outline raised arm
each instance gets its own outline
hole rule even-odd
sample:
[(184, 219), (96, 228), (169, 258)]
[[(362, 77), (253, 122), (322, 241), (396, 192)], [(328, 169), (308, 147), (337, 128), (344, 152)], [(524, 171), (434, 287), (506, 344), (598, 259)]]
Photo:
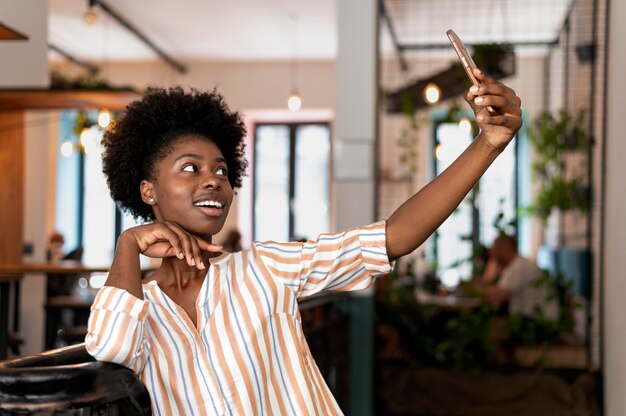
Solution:
[[(521, 101), (512, 89), (476, 70), (475, 75), (484, 83), (479, 87), (472, 87), (465, 98), (474, 111), (481, 132), (468, 147), (447, 169), (398, 208), (387, 221), (387, 251), (389, 258), (393, 260), (411, 252), (423, 243), (443, 222), (455, 209), (495, 159), (512, 139), (522, 124), (521, 113)], [(500, 109), (501, 115), (491, 116), (485, 108), (490, 105)]]

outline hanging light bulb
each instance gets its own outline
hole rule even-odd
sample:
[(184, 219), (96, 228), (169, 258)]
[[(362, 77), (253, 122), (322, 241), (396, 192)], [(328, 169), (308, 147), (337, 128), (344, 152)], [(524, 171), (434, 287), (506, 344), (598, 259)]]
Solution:
[(470, 121), (466, 118), (462, 118), (459, 122), (458, 126), (461, 131), (466, 134), (470, 134), (472, 130), (472, 126)]
[(290, 35), (293, 42), (292, 48), (292, 58), (290, 64), (290, 78), (292, 89), (290, 94), (287, 99), (287, 106), (290, 111), (295, 112), (299, 111), (302, 106), (302, 99), (298, 91), (298, 64), (297, 59), (298, 51), (299, 29), (299, 17), (297, 13), (292, 13), (288, 15), (293, 25), (293, 33)]
[(93, 7), (89, 7), (85, 12), (83, 15), (83, 20), (86, 24), (91, 26), (95, 24), (98, 18), (98, 16), (95, 11)]
[(60, 150), (61, 155), (64, 157), (70, 157), (73, 151), (74, 147), (73, 143), (71, 141), (67, 140), (62, 143)]
[(445, 150), (442, 144), (441, 145), (440, 143), (436, 145), (435, 150), (435, 155), (436, 159), (442, 162), (444, 162), (446, 161), (446, 157)]
[(424, 91), (424, 97), (427, 103), (432, 104), (430, 105), (435, 104), (440, 100), (441, 96), (441, 90), (437, 85), (433, 83), (429, 83), (425, 88)]
[(83, 21), (88, 25), (93, 25), (97, 22), (98, 16), (95, 10), (95, 8), (97, 0), (88, 0), (88, 7), (84, 14), (83, 15)]
[(80, 138), (80, 142), (83, 148), (86, 148), (87, 144), (88, 146), (88, 141), (90, 138), (90, 130), (88, 127), (84, 127), (79, 137)]
[(302, 100), (298, 92), (297, 91), (293, 91), (288, 97), (287, 102), (288, 109), (293, 112), (296, 112), (300, 110), (302, 105)]
[(97, 122), (100, 128), (105, 129), (108, 127), (111, 121), (111, 113), (106, 109), (102, 109), (99, 113), (97, 117)]

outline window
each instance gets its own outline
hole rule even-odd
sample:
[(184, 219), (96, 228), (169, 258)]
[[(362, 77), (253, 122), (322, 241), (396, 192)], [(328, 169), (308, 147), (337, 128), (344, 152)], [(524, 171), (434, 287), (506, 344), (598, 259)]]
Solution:
[[(471, 279), (473, 254), (478, 245), (489, 246), (500, 230), (493, 224), (501, 214), (503, 216), (498, 225), (510, 233), (516, 233), (516, 169), (516, 144), (514, 140), (490, 167), (480, 180), (478, 188), (473, 190), (447, 220), (442, 225), (435, 234), (434, 254), (440, 279), (445, 286), (455, 287), (463, 280)], [(465, 150), (472, 140), (472, 131), (457, 123), (435, 122), (435, 152), (434, 156), (435, 176), (444, 170)]]
[[(121, 213), (111, 198), (102, 169), (101, 155), (103, 150), (100, 144), (103, 132), (93, 125), (82, 142), (83, 148), (78, 145), (81, 140), (74, 132), (78, 112), (74, 110), (60, 112), (59, 147), (66, 141), (72, 142), (73, 150), (67, 155), (57, 154), (57, 181), (55, 225), (65, 237), (65, 252), (83, 247), (82, 261), (87, 264), (98, 265), (110, 264), (113, 258), (116, 240), (120, 232), (135, 224), (131, 216)], [(97, 112), (88, 112), (88, 117), (95, 120)]]
[(254, 184), (254, 217), (253, 227), (255, 240), (269, 240), (284, 241), (314, 238), (329, 229), (330, 134), (328, 123), (307, 123), (305, 124), (258, 124), (255, 129)]
[[(471, 273), (471, 263), (465, 260), (472, 258), (473, 246), (472, 240), (473, 228), (474, 208), (470, 194), (438, 229), (435, 241), (435, 253), (437, 261), (437, 268), (441, 282), (446, 286), (456, 286), (463, 277), (469, 277)], [(436, 143), (435, 148), (435, 175), (439, 175), (463, 152), (472, 141), (471, 132), (461, 128), (458, 123), (440, 123), (435, 126)]]

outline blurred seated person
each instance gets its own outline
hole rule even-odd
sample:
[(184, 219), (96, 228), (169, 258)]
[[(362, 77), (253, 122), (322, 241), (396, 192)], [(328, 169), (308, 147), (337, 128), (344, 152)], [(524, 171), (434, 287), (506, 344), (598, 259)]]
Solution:
[(53, 230), (50, 234), (48, 240), (48, 246), (46, 256), (47, 261), (51, 262), (55, 262), (63, 259), (65, 255), (63, 251), (64, 240), (64, 236), (58, 230)]
[[(68, 260), (81, 261), (82, 257), (83, 249), (81, 245), (68, 253), (63, 252), (64, 241), (65, 242), (63, 234), (54, 229), (49, 236), (48, 241), (48, 246), (46, 254), (46, 258), (48, 262), (58, 262), (64, 260)], [(71, 295), (77, 280), (80, 277), (74, 274), (61, 273), (47, 273), (47, 297), (58, 296), (66, 296)]]
[(48, 245), (46, 255), (46, 260), (49, 262), (55, 262), (63, 260), (70, 260), (81, 261), (83, 252), (83, 248), (79, 246), (73, 250), (66, 254), (63, 250), (64, 242), (65, 242), (63, 234), (56, 230), (53, 230), (50, 234), (48, 240)]
[(239, 231), (235, 229), (231, 229), (226, 236), (221, 245), (224, 252), (233, 253), (242, 251), (241, 240), (241, 235)]
[(536, 307), (541, 307), (547, 319), (556, 319), (558, 311), (555, 303), (547, 300), (547, 290), (544, 285), (539, 286), (535, 283), (543, 277), (543, 271), (532, 261), (519, 255), (517, 248), (517, 241), (515, 237), (501, 233), (494, 241), (489, 253), (489, 258), (482, 276), (474, 282), (474, 286), (481, 294), (484, 300), (498, 308), (508, 303), (508, 315), (519, 314), (525, 317), (533, 317)]

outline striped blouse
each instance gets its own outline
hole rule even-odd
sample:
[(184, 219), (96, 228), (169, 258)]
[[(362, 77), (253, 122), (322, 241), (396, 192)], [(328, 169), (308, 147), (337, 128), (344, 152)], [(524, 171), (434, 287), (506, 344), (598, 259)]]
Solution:
[(154, 415), (334, 415), (342, 413), (314, 362), (303, 334), (297, 300), (324, 290), (357, 290), (369, 287), (377, 276), (388, 273), (391, 269), (386, 250), (385, 221), (335, 234), (323, 234), (315, 241), (300, 243), (256, 242), (249, 250), (213, 258), (196, 301), (197, 327), (193, 325), (185, 311), (166, 295), (153, 280), (143, 285), (144, 301), (121, 289), (108, 286), (101, 288), (92, 306), (86, 339), (87, 351), (98, 360), (119, 363), (137, 372), (150, 393)]

